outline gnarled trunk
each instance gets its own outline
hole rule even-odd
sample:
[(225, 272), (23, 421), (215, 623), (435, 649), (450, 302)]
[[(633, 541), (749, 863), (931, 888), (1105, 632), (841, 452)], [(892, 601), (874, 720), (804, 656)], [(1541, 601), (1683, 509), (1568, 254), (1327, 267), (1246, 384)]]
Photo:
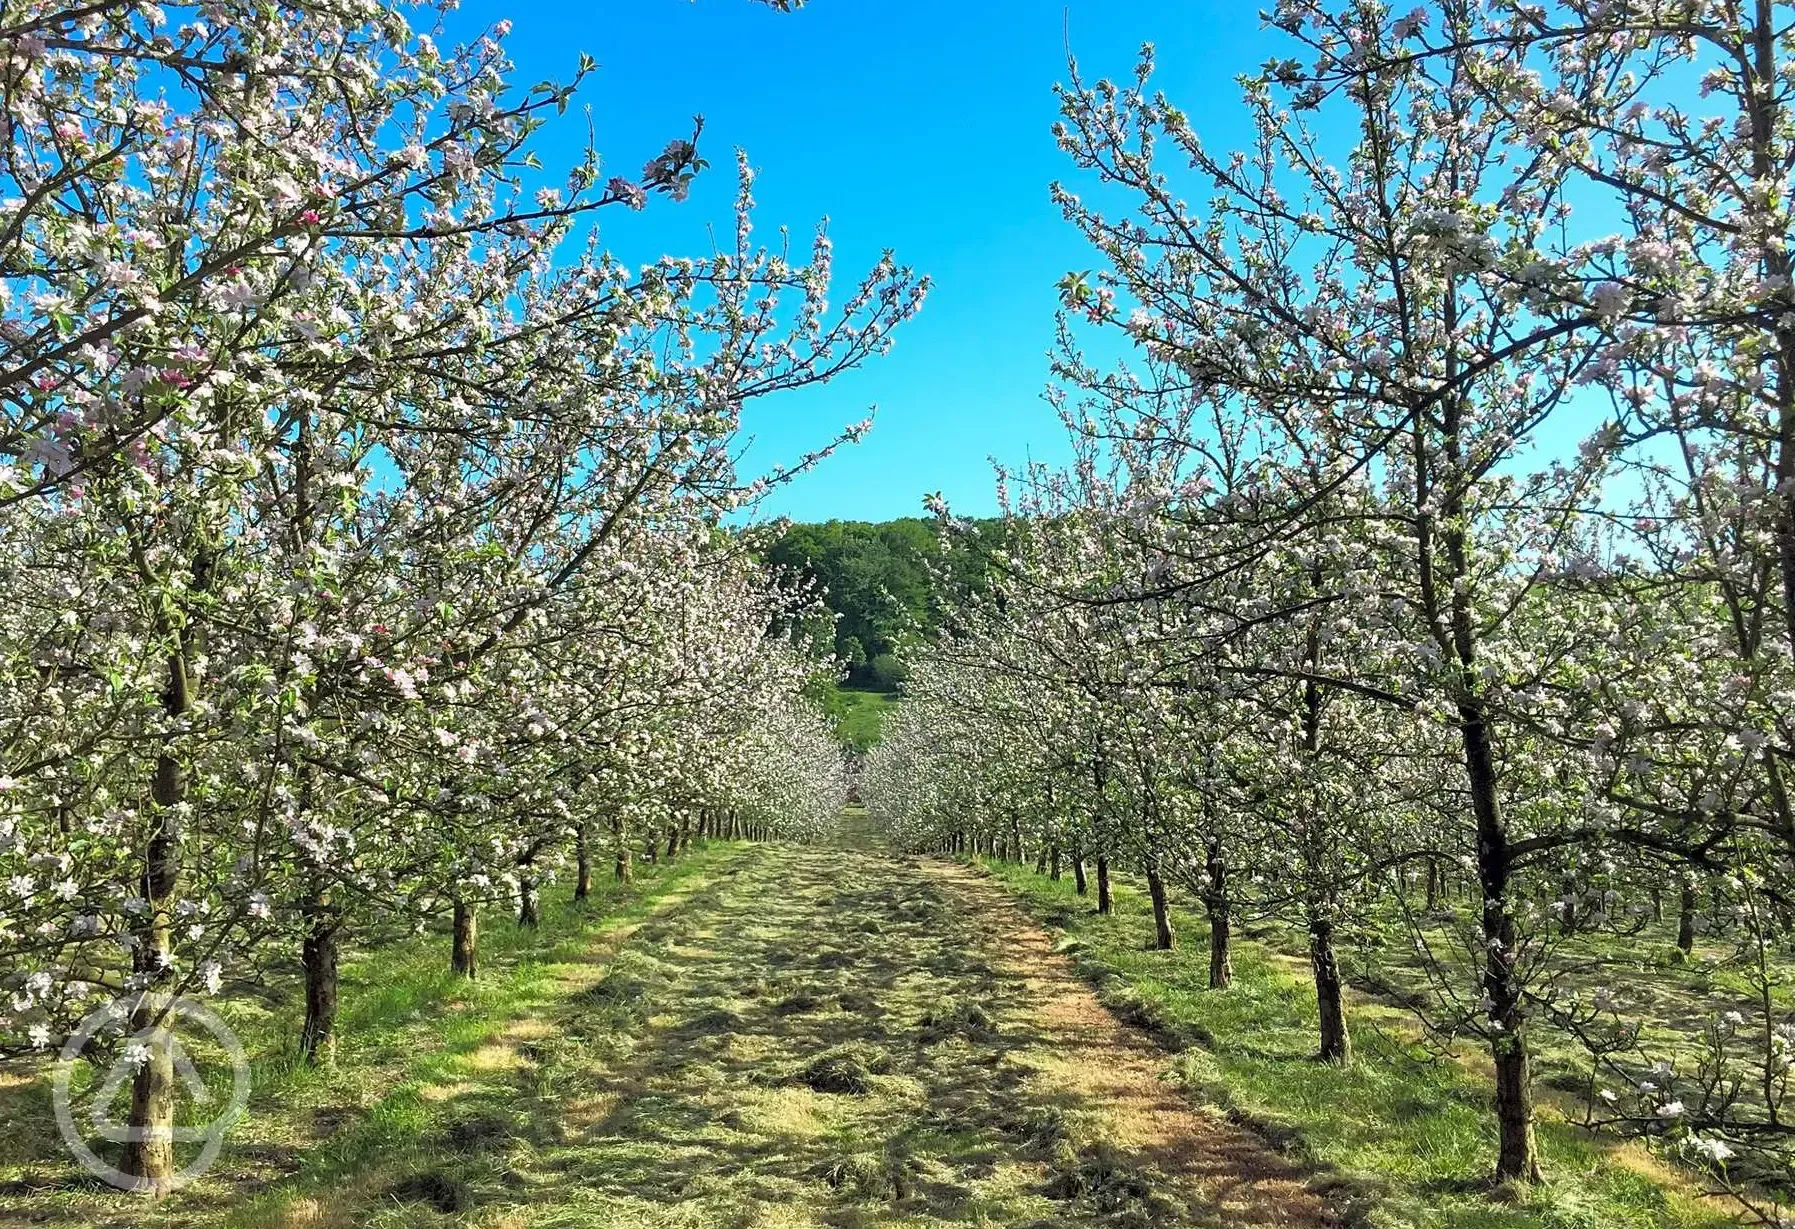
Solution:
[(1169, 913), (1166, 888), (1157, 857), (1148, 858), (1145, 869), (1154, 915), (1156, 946), (1158, 950), (1172, 950), (1174, 946), (1174, 936)]
[(310, 894), (302, 907), (307, 926), (302, 949), (306, 1009), (300, 1039), (300, 1051), (306, 1062), (326, 1066), (334, 1060), (336, 1036), (335, 1028), (339, 997), (339, 939), (342, 923), (341, 911), (332, 903), (328, 889), (320, 886)]
[(629, 835), (621, 815), (613, 814), (611, 825), (615, 855), (614, 876), (617, 881), (627, 884), (632, 883), (633, 875)]
[(1693, 885), (1686, 882), (1680, 890), (1678, 926), (1676, 945), (1681, 954), (1686, 958), (1692, 954), (1695, 936), (1695, 927), (1697, 900), (1697, 894)]
[(1227, 867), (1219, 842), (1211, 842), (1207, 846), (1203, 900), (1209, 926), (1209, 988), (1226, 989), (1232, 984), (1231, 943), (1231, 907), (1228, 895)]
[(1319, 910), (1311, 908), (1308, 918), (1311, 960), (1318, 1005), (1320, 1044), (1319, 1058), (1343, 1065), (1351, 1060), (1351, 1044), (1346, 1022), (1343, 998), (1343, 984), (1333, 943), (1333, 923)]
[(453, 909), (451, 968), (454, 973), (473, 980), (477, 975), (477, 916), (474, 906), (467, 901), (455, 899)]

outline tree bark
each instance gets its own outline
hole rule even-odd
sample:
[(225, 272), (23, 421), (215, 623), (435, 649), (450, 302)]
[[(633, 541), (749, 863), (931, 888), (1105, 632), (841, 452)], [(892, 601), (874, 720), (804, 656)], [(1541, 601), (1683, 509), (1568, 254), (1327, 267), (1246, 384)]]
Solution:
[(1535, 1182), (1541, 1179), (1533, 1120), (1530, 1053), (1524, 1035), (1509, 1046), (1496, 1046), (1497, 1108), (1500, 1144), (1497, 1173), (1499, 1178)]
[(1233, 975), (1231, 960), (1231, 905), (1228, 897), (1227, 866), (1219, 842), (1210, 842), (1206, 852), (1206, 878), (1203, 899), (1210, 930), (1209, 988), (1225, 989), (1231, 986)]
[(1680, 892), (1678, 926), (1676, 945), (1681, 954), (1686, 958), (1692, 954), (1694, 944), (1697, 897), (1693, 884), (1685, 883)]
[[(1341, 979), (1333, 941), (1333, 929), (1328, 888), (1321, 887), (1331, 879), (1327, 835), (1332, 826), (1313, 810), (1312, 802), (1304, 819), (1305, 837), (1301, 845), (1307, 884), (1306, 919), (1309, 934), (1312, 971), (1317, 994), (1321, 1060), (1343, 1064), (1350, 1060), (1350, 1037), (1346, 1028)], [(1322, 694), (1313, 677), (1322, 667), (1319, 630), (1312, 621), (1306, 636), (1306, 661), (1312, 676), (1303, 683), (1303, 752), (1310, 763), (1319, 763), (1322, 744)], [(1320, 592), (1322, 580), (1319, 563), (1310, 574), (1315, 591)]]
[(300, 1038), (300, 1052), (307, 1063), (327, 1066), (335, 1060), (336, 1022), (339, 998), (339, 939), (342, 922), (341, 912), (333, 905), (327, 888), (319, 888), (310, 894), (303, 907), (307, 928), (302, 947), (306, 1010)]
[(1060, 846), (1057, 842), (1051, 845), (1049, 853), (1049, 868), (1050, 878), (1055, 881), (1059, 881), (1062, 877), (1062, 852)]
[(1078, 896), (1083, 897), (1088, 895), (1088, 883), (1084, 857), (1081, 849), (1076, 844), (1072, 850), (1071, 861), (1074, 873), (1075, 891)]
[(1507, 837), (1500, 815), (1493, 755), (1480, 703), (1469, 699), (1460, 703), (1461, 725), (1473, 805), (1478, 820), (1477, 859), (1486, 947), (1484, 992), (1491, 1005), (1488, 1020), (1493, 1031), (1491, 1043), (1496, 1072), (1496, 1110), (1499, 1132), (1498, 1180), (1539, 1182), (1541, 1173), (1534, 1127), (1530, 1053), (1523, 997), (1516, 969), (1519, 938), (1512, 911), (1508, 907), (1512, 868)]
[(581, 902), (589, 899), (592, 887), (592, 865), (589, 834), (589, 822), (582, 821), (578, 826), (576, 832), (576, 880), (574, 892), (574, 901)]
[(1113, 914), (1113, 898), (1110, 880), (1109, 862), (1107, 856), (1099, 855), (1096, 861), (1098, 896), (1098, 914), (1107, 916)]
[(632, 883), (633, 873), (631, 863), (631, 852), (627, 827), (621, 815), (614, 812), (611, 821), (614, 856), (614, 876), (617, 881), (626, 884)]
[(518, 922), (519, 926), (526, 929), (535, 930), (540, 928), (540, 901), (537, 881), (531, 868), (526, 868), (520, 873), (519, 884), (519, 903)]
[(1147, 860), (1145, 871), (1154, 913), (1156, 948), (1163, 951), (1173, 950), (1174, 936), (1170, 918), (1165, 885), (1156, 856)]
[[(166, 738), (156, 760), (151, 790), (153, 825), (146, 844), (139, 890), (148, 907), (134, 933), (133, 970), (149, 984), (134, 1006), (131, 1021), (133, 1032), (143, 1034), (151, 1056), (133, 1075), (130, 1118), (121, 1169), (138, 1180), (138, 1189), (158, 1194), (171, 1188), (176, 1173), (173, 1140), (175, 1102), (172, 1045), (163, 1021), (168, 999), (153, 988), (166, 977), (173, 964), (171, 909), (181, 870), (180, 808), (186, 799), (186, 775), (172, 742)], [(186, 654), (189, 646), (183, 633), (180, 647), (169, 656), (162, 705), (166, 717), (182, 718), (191, 707)]]
[(139, 997), (131, 1019), (134, 1035), (148, 1047), (149, 1057), (133, 1076), (129, 1135), (125, 1144), (121, 1169), (135, 1179), (134, 1189), (158, 1195), (172, 1189), (175, 1170), (173, 1142), (175, 1077), (171, 1034), (165, 1029), (162, 1013), (169, 1000), (167, 995), (146, 991)]
[(1319, 1057), (1324, 1061), (1345, 1065), (1351, 1059), (1351, 1043), (1345, 1016), (1342, 980), (1333, 943), (1333, 924), (1322, 912), (1311, 910), (1308, 920), (1311, 959), (1318, 1004), (1320, 1043)]
[(472, 904), (457, 898), (454, 902), (451, 965), (452, 971), (471, 980), (477, 976), (477, 914)]
[[(1514, 865), (1500, 799), (1495, 758), (1477, 658), (1478, 623), (1472, 605), (1474, 574), (1470, 556), (1461, 437), (1465, 400), (1455, 395), (1441, 400), (1439, 421), (1445, 470), (1440, 482), (1438, 519), (1425, 505), (1436, 494), (1426, 476), (1425, 415), (1416, 420), (1419, 577), (1423, 609), (1435, 625), (1450, 629), (1447, 643), (1458, 671), (1455, 703), (1476, 829), (1476, 859), (1484, 954), (1483, 987), (1496, 1076), (1495, 1105), (1499, 1136), (1497, 1180), (1533, 1183), (1542, 1177), (1533, 1119), (1531, 1065), (1524, 996), (1518, 968), (1519, 936), (1511, 894)], [(1446, 337), (1456, 336), (1458, 300), (1448, 293), (1443, 314)], [(1445, 550), (1446, 574), (1443, 585), (1435, 578), (1435, 523)], [(1457, 352), (1450, 345), (1445, 358), (1449, 377), (1457, 373)]]

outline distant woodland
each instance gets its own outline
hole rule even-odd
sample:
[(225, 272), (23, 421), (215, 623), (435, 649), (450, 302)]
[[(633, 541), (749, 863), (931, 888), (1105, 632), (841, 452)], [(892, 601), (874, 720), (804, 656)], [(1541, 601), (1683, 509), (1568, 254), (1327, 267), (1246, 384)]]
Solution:
[(791, 525), (766, 552), (769, 565), (788, 574), (815, 580), (835, 620), (834, 627), (814, 626), (812, 635), (848, 666), (847, 685), (868, 690), (893, 691), (905, 678), (900, 649), (915, 641), (934, 641), (941, 631), (955, 595), (983, 590), (987, 586), (991, 551), (1003, 533), (1002, 521), (980, 521), (945, 545), (934, 521), (921, 518), (903, 518), (883, 522), (843, 521)]

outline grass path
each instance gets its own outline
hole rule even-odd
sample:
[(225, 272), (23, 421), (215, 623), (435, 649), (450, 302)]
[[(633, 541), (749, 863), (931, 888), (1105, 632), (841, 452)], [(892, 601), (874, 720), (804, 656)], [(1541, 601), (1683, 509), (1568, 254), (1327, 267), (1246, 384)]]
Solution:
[(763, 849), (731, 876), (642, 926), (619, 951), (606, 978), (534, 1024), (541, 1034), (517, 1074), (517, 1096), (532, 1112), (479, 1143), (504, 1155), (503, 1181), (473, 1184), (465, 1200), (474, 1223), (555, 1226), (1097, 1226), (1324, 1225), (1320, 1207), (1283, 1162), (1246, 1134), (1194, 1114), (1158, 1078), (1167, 1058), (1109, 1014), (1048, 947), (1047, 936), (991, 888), (941, 865), (909, 863), (847, 850)]
[(365, 1136), (355, 1147), (331, 1141), (249, 1201), (217, 1183), (155, 1210), (114, 1196), (112, 1215), (51, 1223), (232, 1225), (296, 1229), (457, 1225), (690, 1229), (979, 1225), (1039, 1228), (1326, 1226), (1322, 1199), (1256, 1137), (1197, 1111), (1162, 1077), (1169, 1056), (1102, 1007), (1049, 938), (998, 886), (948, 864), (901, 860), (860, 850), (777, 847), (736, 849), (624, 923), (587, 937), (583, 956), (557, 965), (520, 1012), (406, 1086), (403, 1102), (347, 1129)]
[(1178, 1052), (1172, 1070), (1189, 1095), (1220, 1110), (1307, 1167), (1346, 1219), (1389, 1229), (1718, 1229), (1740, 1223), (1731, 1204), (1701, 1197), (1700, 1177), (1670, 1164), (1638, 1143), (1584, 1130), (1570, 1092), (1588, 1078), (1544, 1028), (1536, 1032), (1537, 1128), (1547, 1181), (1537, 1187), (1491, 1190), (1496, 1149), (1487, 1050), (1465, 1043), (1446, 1059), (1426, 1045), (1410, 1010), (1367, 993), (1354, 993), (1348, 1008), (1356, 1058), (1346, 1069), (1316, 1063), (1316, 998), (1307, 959), (1291, 949), (1291, 934), (1274, 926), (1240, 928), (1234, 947), (1235, 984), (1225, 993), (1208, 989), (1207, 923), (1195, 906), (1174, 909), (1175, 952), (1152, 950), (1152, 910), (1143, 886), (1127, 877), (1117, 881), (1114, 916), (1100, 918), (1069, 877), (1056, 881), (1011, 863), (952, 868), (1022, 903), (1054, 936), (1054, 945), (1124, 1018), (1141, 1022)]
[[(587, 904), (571, 903), (565, 884), (545, 893), (543, 930), (526, 932), (490, 915), (483, 925), (481, 979), (471, 984), (448, 973), (446, 937), (435, 933), (355, 947), (344, 964), (339, 1063), (315, 1069), (294, 1061), (293, 1042), (302, 1005), (295, 975), (272, 977), (263, 997), (237, 996), (218, 1003), (251, 1055), (254, 1077), (246, 1117), (231, 1129), (223, 1154), (200, 1181), (156, 1203), (121, 1195), (81, 1170), (64, 1147), (52, 1116), (48, 1067), (0, 1063), (0, 1229), (44, 1224), (84, 1229), (264, 1229), (268, 1226), (408, 1223), (398, 1191), (446, 1171), (435, 1198), (446, 1203), (465, 1191), (460, 1175), (479, 1171), (461, 1144), (481, 1128), (480, 1097), (510, 1103), (517, 1056), (542, 1014), (602, 978), (611, 955), (647, 919), (685, 900), (752, 852), (727, 844), (665, 866), (646, 868), (632, 888), (603, 881)], [(194, 1055), (212, 1083), (221, 1079), (216, 1056)]]
[(943, 881), (949, 895), (988, 944), (995, 943), (1007, 975), (1021, 982), (1023, 998), (1049, 1041), (1047, 1054), (1028, 1056), (1039, 1068), (1038, 1089), (1088, 1105), (1099, 1134), (1177, 1181), (1201, 1216), (1219, 1210), (1228, 1225), (1332, 1224), (1325, 1202), (1311, 1191), (1291, 1164), (1272, 1153), (1261, 1139), (1214, 1115), (1199, 1113), (1165, 1078), (1169, 1057), (1155, 1040), (1118, 1022), (1043, 929), (990, 889), (990, 883), (957, 864), (929, 863), (926, 870)]

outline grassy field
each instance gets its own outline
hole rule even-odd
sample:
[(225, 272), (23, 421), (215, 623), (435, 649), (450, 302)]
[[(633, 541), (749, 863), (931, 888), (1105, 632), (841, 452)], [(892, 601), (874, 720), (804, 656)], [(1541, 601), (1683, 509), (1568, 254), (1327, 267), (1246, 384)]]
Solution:
[(1735, 1223), (1641, 1149), (1591, 1139), (1548, 1106), (1540, 1133), (1551, 1180), (1536, 1192), (1491, 1198), (1488, 1090), (1475, 1056), (1441, 1062), (1416, 1045), (1410, 1017), (1379, 1002), (1354, 1002), (1356, 1065), (1344, 1071), (1311, 1062), (1315, 1009), (1303, 965), (1286, 952), (1243, 939), (1231, 992), (1206, 991), (1202, 922), (1180, 911), (1178, 951), (1151, 951), (1147, 902), (1124, 882), (1114, 919), (1097, 918), (1071, 888), (1009, 864), (980, 868), (886, 856), (863, 814), (851, 810), (838, 848), (714, 844), (671, 866), (649, 867), (632, 890), (608, 884), (584, 907), (553, 893), (540, 933), (491, 917), (483, 935), (484, 976), (471, 986), (448, 975), (442, 935), (415, 936), (356, 953), (346, 967), (342, 1048), (335, 1068), (314, 1070), (291, 1061), (298, 1009), (289, 984), (230, 1017), (255, 1057), (255, 1095), (216, 1167), (195, 1185), (153, 1205), (100, 1186), (63, 1154), (41, 1076), (19, 1067), (0, 1073), (0, 1226), (56, 1224), (87, 1229), (408, 1229), (457, 1224), (492, 1229), (934, 1229), (962, 1225), (1079, 1229), (1703, 1229)]
[[(1062, 934), (1061, 944), (1113, 1008), (1154, 1028), (1179, 1051), (1173, 1071), (1198, 1100), (1216, 1105), (1306, 1163), (1337, 1177), (1339, 1201), (1364, 1225), (1446, 1229), (1705, 1229), (1737, 1223), (1723, 1205), (1700, 1198), (1690, 1181), (1635, 1145), (1594, 1138), (1567, 1120), (1568, 1103), (1554, 1106), (1548, 1087), (1538, 1130), (1549, 1181), (1537, 1190), (1490, 1197), (1488, 1178), (1496, 1151), (1488, 1083), (1476, 1051), (1443, 1061), (1419, 1045), (1416, 1022), (1408, 1012), (1358, 996), (1349, 1013), (1357, 1059), (1347, 1070), (1315, 1062), (1316, 1007), (1305, 960), (1255, 941), (1236, 942), (1234, 987), (1224, 993), (1207, 989), (1206, 926), (1198, 914), (1180, 909), (1174, 915), (1180, 946), (1170, 953), (1151, 949), (1151, 910), (1144, 894), (1121, 885), (1113, 917), (1097, 917), (1091, 901), (1077, 897), (1070, 877), (1057, 882), (1010, 863), (991, 863), (985, 869), (1022, 899), (1036, 916)], [(1548, 1054), (1543, 1073), (1548, 1082), (1566, 1054)]]
[(539, 1017), (602, 977), (611, 953), (647, 919), (730, 873), (748, 854), (741, 846), (713, 845), (671, 865), (645, 866), (630, 890), (603, 881), (586, 904), (574, 905), (566, 888), (547, 892), (542, 930), (523, 931), (504, 918), (487, 917), (481, 938), (482, 975), (472, 984), (449, 974), (446, 937), (430, 934), (354, 954), (345, 964), (338, 1063), (324, 1070), (295, 1063), (292, 1048), (302, 1008), (293, 985), (277, 986), (268, 1006), (257, 1008), (239, 996), (223, 1011), (250, 1053), (255, 1078), (247, 1114), (231, 1131), (217, 1165), (195, 1184), (156, 1204), (116, 1193), (76, 1166), (61, 1145), (42, 1072), (0, 1069), (0, 1225), (144, 1227), (228, 1226), (241, 1229), (429, 1224), (481, 1183), (500, 1180), (503, 1166), (483, 1141), (503, 1134), (551, 1088), (517, 1079), (526, 1052), (548, 1041)]
[(885, 717), (901, 702), (897, 694), (837, 687), (830, 707), (837, 724), (837, 732), (843, 743), (858, 751), (864, 751), (879, 742)]
[(256, 1098), (219, 1165), (199, 1183), (155, 1204), (97, 1187), (62, 1157), (37, 1089), (18, 1083), (8, 1090), (0, 1224), (213, 1229), (416, 1229), (452, 1225), (500, 1229), (938, 1229), (965, 1225), (1088, 1229), (1327, 1229), (1326, 1202), (1302, 1170), (1246, 1131), (1198, 1113), (1161, 1078), (1167, 1055), (1150, 1037), (1119, 1022), (998, 887), (952, 864), (899, 860), (867, 849), (715, 846), (582, 914), (559, 902), (538, 938), (492, 923), (489, 978), (471, 988), (444, 978), (439, 937), (367, 953), (350, 968), (348, 1033), (338, 1069), (313, 1073), (281, 1062), (291, 1010), (237, 1021), (258, 1051)]

